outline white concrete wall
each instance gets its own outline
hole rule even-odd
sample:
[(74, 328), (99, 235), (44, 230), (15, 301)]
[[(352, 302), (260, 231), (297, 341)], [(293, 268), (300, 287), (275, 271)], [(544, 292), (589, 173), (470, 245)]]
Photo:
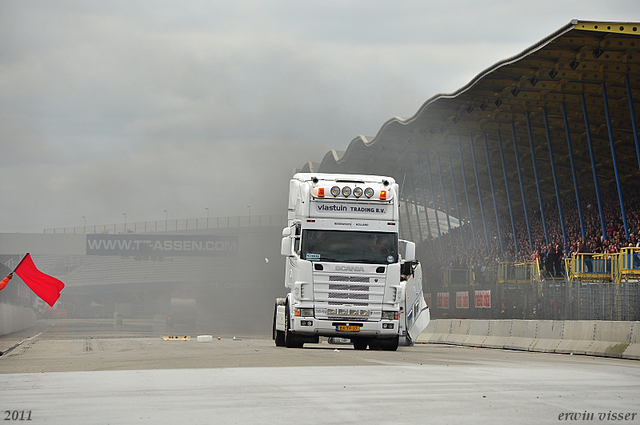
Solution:
[(552, 321), (506, 320), (440, 319), (431, 321), (428, 327), (417, 339), (417, 343), (433, 343), (535, 351), (572, 354), (582, 354), (633, 359), (640, 359), (640, 345), (637, 340), (640, 329), (640, 322), (586, 321)]

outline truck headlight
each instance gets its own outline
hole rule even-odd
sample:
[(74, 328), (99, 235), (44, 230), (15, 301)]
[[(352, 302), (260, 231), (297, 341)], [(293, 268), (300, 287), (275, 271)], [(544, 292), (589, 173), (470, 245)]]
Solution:
[(314, 309), (312, 308), (294, 308), (294, 312), (295, 316), (302, 317), (313, 317), (314, 315)]
[(367, 198), (371, 198), (374, 194), (374, 190), (371, 188), (369, 187), (365, 189), (364, 193)]
[(382, 314), (382, 319), (385, 320), (397, 320), (398, 318), (398, 313), (393, 311), (383, 311)]

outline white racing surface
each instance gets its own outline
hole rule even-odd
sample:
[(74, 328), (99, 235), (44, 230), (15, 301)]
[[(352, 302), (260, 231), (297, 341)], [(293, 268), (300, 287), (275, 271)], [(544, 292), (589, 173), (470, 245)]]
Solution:
[[(261, 424), (288, 423), (321, 424), (380, 423), (523, 424), (557, 423), (562, 413), (615, 413), (631, 414), (640, 412), (640, 378), (637, 366), (631, 374), (626, 368), (604, 367), (600, 370), (583, 370), (574, 366), (532, 368), (524, 364), (458, 364), (432, 366), (427, 363), (422, 365), (383, 365), (331, 367), (279, 367), (69, 372), (0, 375), (4, 416), (11, 411), (30, 412), (31, 422), (41, 424)], [(640, 423), (637, 415), (625, 423)]]
[[(278, 348), (270, 339), (217, 335), (208, 343), (199, 343), (195, 337), (188, 340), (162, 340), (160, 330), (145, 322), (130, 322), (117, 327), (106, 321), (83, 322), (68, 320), (48, 323), (19, 335), (0, 337), (0, 412), (4, 423), (63, 424), (294, 424), (496, 424), (617, 423), (640, 424), (640, 361), (427, 344), (399, 348), (396, 352), (353, 349), (351, 345), (309, 344), (302, 349)], [(192, 335), (209, 335), (203, 331)]]

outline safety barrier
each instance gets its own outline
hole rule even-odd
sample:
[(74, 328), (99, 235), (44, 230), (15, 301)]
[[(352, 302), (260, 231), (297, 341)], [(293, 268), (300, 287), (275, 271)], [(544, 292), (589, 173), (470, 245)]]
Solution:
[(630, 337), (630, 343), (628, 347), (623, 351), (623, 357), (627, 358), (632, 359), (640, 360), (640, 322), (633, 322), (632, 327), (632, 331)]
[(493, 320), (489, 322), (488, 335), (482, 343), (481, 346), (487, 348), (504, 348), (512, 333), (513, 321), (511, 320)]
[(516, 263), (506, 262), (502, 262), (498, 264), (498, 283), (504, 283), (533, 282), (540, 280), (540, 269), (538, 261)]
[(562, 337), (560, 341), (556, 347), (555, 352), (559, 353), (568, 354), (572, 353), (577, 354), (586, 354), (593, 343), (594, 342), (596, 321), (565, 321)]
[(638, 342), (640, 330), (640, 322), (582, 321), (568, 321), (498, 320), (438, 319), (432, 320), (428, 327), (417, 339), (417, 343), (427, 343), (446, 344), (555, 353), (577, 354), (634, 359), (640, 359), (640, 346)]
[(536, 334), (538, 327), (538, 322), (531, 320), (514, 320), (512, 321), (511, 333), (503, 348), (508, 349), (515, 350), (528, 351), (536, 340), (532, 337)]
[(469, 331), (466, 339), (464, 340), (463, 345), (477, 347), (481, 347), (485, 340), (489, 336), (490, 330), (490, 320), (470, 320), (468, 325)]
[(626, 247), (621, 249), (619, 253), (594, 254), (590, 253), (580, 253), (575, 255), (571, 258), (565, 260), (566, 268), (569, 272), (568, 276), (570, 280), (613, 282), (619, 283), (626, 280), (635, 280), (640, 279), (640, 248), (634, 247)]
[(615, 271), (614, 259), (617, 256), (606, 256), (602, 254), (583, 253), (579, 253), (568, 259), (569, 278), (582, 281), (611, 281)]
[(623, 280), (636, 279), (640, 279), (640, 248), (632, 247), (627, 247), (621, 249), (618, 255), (619, 260), (617, 272), (614, 280), (618, 283)]
[[(624, 280), (640, 280), (640, 248), (634, 247), (621, 248), (620, 253), (607, 253), (603, 254), (591, 253), (579, 253), (570, 258), (564, 258), (565, 269), (569, 280), (574, 280), (592, 282), (614, 282), (619, 283)], [(535, 260), (530, 262), (502, 262), (497, 265), (496, 280), (500, 283), (530, 283), (540, 281), (541, 275), (539, 261)], [(472, 279), (471, 269), (454, 269), (444, 268), (443, 283), (445, 287), (470, 283)]]
[[(452, 325), (451, 321), (443, 320), (436, 321), (431, 321), (427, 328), (431, 327), (433, 329), (432, 336), (427, 342), (434, 343), (445, 343), (446, 338), (450, 335)], [(425, 330), (420, 336), (424, 335), (427, 331)]]
[(621, 356), (630, 344), (636, 322), (596, 322), (594, 330), (594, 342), (586, 349), (586, 354), (595, 355), (604, 351), (608, 352), (612, 356)]
[(471, 321), (458, 319), (460, 320), (451, 320), (450, 327), (450, 332), (448, 336), (443, 340), (448, 344), (459, 345), (463, 344), (467, 337), (469, 333), (469, 328)]
[(556, 349), (563, 336), (563, 321), (545, 320), (536, 321), (536, 329), (533, 343), (530, 347), (530, 351), (543, 352), (555, 352)]

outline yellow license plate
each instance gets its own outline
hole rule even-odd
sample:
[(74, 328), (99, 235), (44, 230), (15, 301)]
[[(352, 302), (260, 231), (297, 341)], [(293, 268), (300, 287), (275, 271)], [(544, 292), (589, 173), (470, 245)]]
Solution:
[(337, 331), (344, 331), (353, 332), (357, 332), (360, 330), (360, 326), (355, 326), (341, 325), (337, 325), (336, 328)]

